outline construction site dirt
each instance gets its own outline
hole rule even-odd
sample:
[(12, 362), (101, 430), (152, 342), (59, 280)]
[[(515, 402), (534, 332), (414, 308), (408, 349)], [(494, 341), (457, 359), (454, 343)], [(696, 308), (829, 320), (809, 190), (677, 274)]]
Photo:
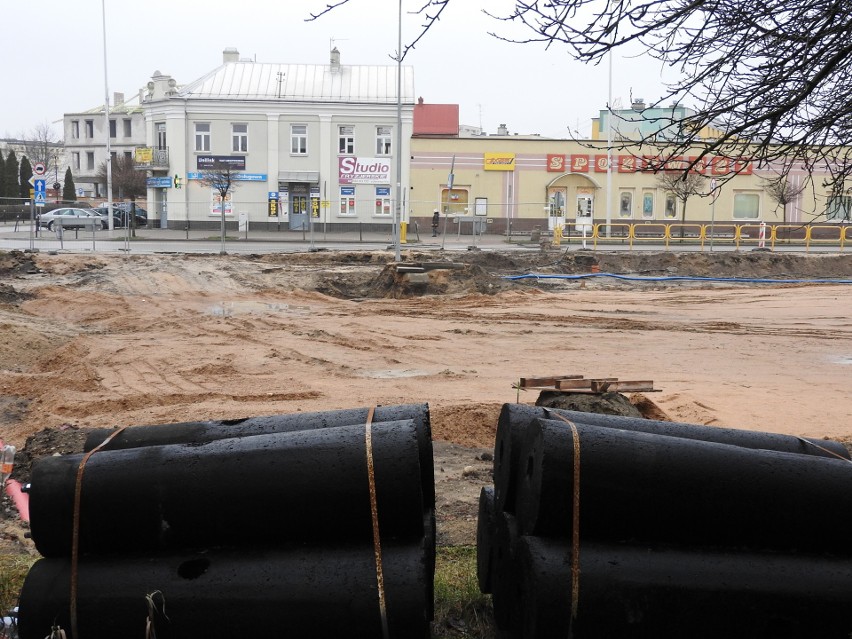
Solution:
[[(535, 403), (539, 391), (516, 389), (519, 378), (568, 375), (653, 381), (656, 392), (633, 397), (634, 403), (672, 420), (852, 441), (849, 383), (852, 378), (852, 291), (849, 284), (817, 282), (852, 278), (852, 255), (813, 255), (751, 251), (715, 253), (590, 252), (573, 249), (504, 252), (402, 253), (404, 269), (399, 269), (392, 252), (320, 252), (247, 256), (42, 254), (0, 253), (0, 437), (19, 448), (13, 478), (26, 482), (32, 462), (41, 456), (81, 451), (86, 429), (428, 402), (433, 428), (439, 545), (474, 544), (479, 488), (491, 484), (492, 455), (498, 414), (504, 402)], [(0, 510), (0, 552), (35, 551), (8, 500)], [(566, 275), (591, 275), (580, 279), (562, 279)], [(551, 276), (509, 279), (532, 274)]]

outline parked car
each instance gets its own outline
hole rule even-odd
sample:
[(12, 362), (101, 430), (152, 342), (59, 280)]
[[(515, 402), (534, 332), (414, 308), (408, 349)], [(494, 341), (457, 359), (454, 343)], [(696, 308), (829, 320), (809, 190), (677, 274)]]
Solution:
[[(125, 208), (118, 205), (114, 204), (113, 209), (114, 228), (125, 228), (129, 215), (129, 208)], [(147, 212), (140, 207), (136, 207), (135, 222), (137, 228), (146, 226), (148, 222), (147, 217)], [(104, 228), (108, 228), (108, 206), (101, 206), (92, 210), (102, 217), (104, 222)]]
[(98, 214), (93, 209), (71, 208), (59, 208), (39, 215), (39, 225), (45, 227), (51, 231), (60, 224), (65, 229), (74, 228), (79, 229), (81, 228), (88, 229), (97, 223), (91, 220), (94, 218), (99, 218)]

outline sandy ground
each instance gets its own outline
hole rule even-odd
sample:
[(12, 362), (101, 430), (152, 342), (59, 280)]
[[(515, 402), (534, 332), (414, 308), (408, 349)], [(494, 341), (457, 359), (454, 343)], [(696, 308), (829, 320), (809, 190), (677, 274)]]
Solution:
[[(852, 275), (852, 259), (743, 256), (693, 256), (689, 262), (673, 262), (671, 255), (618, 258), (537, 254), (523, 258), (483, 254), (443, 257), (465, 263), (457, 268), (428, 271), (428, 283), (416, 285), (386, 266), (393, 255), (385, 254), (303, 254), (284, 256), (181, 256), (3, 255), (0, 266), (0, 436), (23, 449), (29, 436), (43, 430), (161, 423), (428, 401), (433, 415), (440, 538), (444, 543), (472, 543), (478, 487), (491, 482), (489, 459), (500, 405), (519, 398), (513, 385), (520, 377), (569, 374), (651, 380), (659, 391), (648, 396), (674, 420), (852, 440), (850, 385), (852, 378), (852, 290), (848, 284), (723, 284), (704, 282), (624, 282), (604, 279), (507, 282), (501, 275), (529, 272), (587, 272), (591, 259), (610, 272), (634, 273), (800, 277)], [(533, 403), (538, 394), (523, 391), (519, 401)]]

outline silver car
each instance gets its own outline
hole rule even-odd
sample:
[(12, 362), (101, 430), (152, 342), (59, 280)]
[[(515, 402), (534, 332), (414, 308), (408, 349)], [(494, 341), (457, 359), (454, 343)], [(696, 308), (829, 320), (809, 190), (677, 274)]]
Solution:
[(39, 220), (39, 225), (45, 227), (51, 231), (57, 226), (61, 225), (63, 229), (84, 229), (95, 230), (104, 228), (108, 226), (107, 221), (101, 218), (97, 213), (90, 209), (72, 208), (59, 208), (46, 213), (41, 214)]

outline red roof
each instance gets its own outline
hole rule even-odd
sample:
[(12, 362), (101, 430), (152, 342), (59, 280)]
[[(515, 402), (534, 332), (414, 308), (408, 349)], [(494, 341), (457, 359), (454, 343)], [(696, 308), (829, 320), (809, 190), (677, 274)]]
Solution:
[(459, 104), (424, 104), (421, 100), (414, 106), (413, 121), (413, 136), (442, 135), (459, 135)]

